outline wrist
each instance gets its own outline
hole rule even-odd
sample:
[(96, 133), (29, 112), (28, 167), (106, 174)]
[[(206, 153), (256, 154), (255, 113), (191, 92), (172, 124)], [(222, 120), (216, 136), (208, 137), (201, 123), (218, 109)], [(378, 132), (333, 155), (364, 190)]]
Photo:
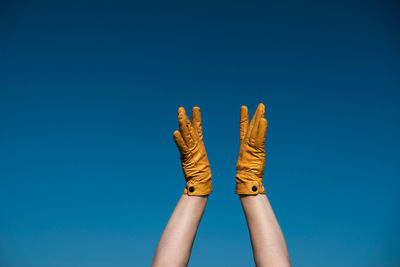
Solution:
[(236, 185), (235, 192), (240, 195), (250, 195), (265, 194), (265, 189), (262, 183), (262, 176), (261, 178), (253, 174), (248, 173), (244, 173), (238, 172), (236, 176)]
[(243, 195), (250, 195), (265, 194), (265, 189), (261, 181), (247, 181), (249, 182), (241, 183), (237, 183), (236, 186), (235, 190), (236, 194)]
[(212, 184), (211, 177), (210, 177), (205, 180), (197, 181), (193, 179), (187, 181), (185, 191), (184, 189), (184, 194), (186, 194), (190, 196), (205, 196), (209, 195), (212, 191)]

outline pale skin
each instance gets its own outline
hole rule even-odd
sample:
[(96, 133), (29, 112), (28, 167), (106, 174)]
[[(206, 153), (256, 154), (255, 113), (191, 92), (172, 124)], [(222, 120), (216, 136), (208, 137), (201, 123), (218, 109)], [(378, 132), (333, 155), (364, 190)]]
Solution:
[(277, 220), (267, 197), (264, 193), (252, 196), (241, 196), (240, 199), (246, 218), (253, 250), (253, 255), (255, 263), (257, 267), (287, 266), (291, 266), (288, 252), (285, 240)]
[(190, 257), (193, 244), (197, 231), (199, 225), (208, 200), (208, 196), (190, 196), (183, 194), (169, 220), (158, 244), (153, 260), (152, 266), (156, 267), (187, 266)]
[[(152, 265), (154, 267), (166, 266), (170, 267), (187, 266), (189, 261), (194, 240), (203, 214), (208, 200), (208, 196), (199, 196), (183, 194), (171, 216), (158, 244), (153, 260)], [(246, 218), (250, 236), (253, 252), (254, 260), (257, 267), (271, 266), (291, 266), (285, 240), (269, 201), (265, 194), (257, 194), (255, 195), (240, 195), (240, 199)], [(200, 112), (198, 108), (193, 108), (196, 120), (192, 124), (201, 126)], [(263, 116), (264, 107), (261, 103), (256, 111), (255, 122)], [(178, 140), (177, 144), (182, 156), (182, 149), (179, 143), (184, 144), (185, 138)], [(184, 138), (188, 128), (182, 127), (180, 122), (180, 129)], [(179, 120), (187, 118), (186, 115), (182, 117), (182, 108), (179, 109), (180, 115)], [(206, 164), (202, 164), (208, 168), (208, 159)], [(176, 131), (173, 137), (179, 136)], [(184, 168), (185, 178), (186, 174)]]

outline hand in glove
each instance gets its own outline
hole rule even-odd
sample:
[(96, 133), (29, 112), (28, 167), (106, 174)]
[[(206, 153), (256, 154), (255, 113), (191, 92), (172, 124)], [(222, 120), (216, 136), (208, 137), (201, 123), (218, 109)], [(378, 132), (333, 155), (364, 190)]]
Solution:
[(248, 110), (246, 106), (241, 106), (240, 119), (240, 142), (239, 153), (236, 167), (237, 171), (236, 178), (236, 193), (242, 195), (248, 195), (265, 194), (265, 190), (262, 183), (265, 164), (265, 139), (267, 128), (267, 121), (264, 117), (265, 113), (265, 106), (261, 103), (260, 103), (249, 125), (249, 121)]
[(211, 171), (203, 140), (200, 109), (199, 107), (194, 107), (192, 111), (192, 124), (190, 121), (183, 107), (178, 108), (178, 119), (180, 131), (175, 131), (173, 135), (176, 144), (181, 154), (181, 163), (185, 179), (186, 179), (186, 187), (183, 194), (194, 195), (208, 195), (212, 192)]

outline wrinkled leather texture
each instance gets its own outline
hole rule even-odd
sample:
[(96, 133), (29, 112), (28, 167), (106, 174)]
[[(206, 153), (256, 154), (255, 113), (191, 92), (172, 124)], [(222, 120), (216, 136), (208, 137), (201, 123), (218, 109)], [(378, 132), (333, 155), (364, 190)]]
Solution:
[(192, 124), (190, 121), (183, 107), (178, 108), (178, 119), (180, 131), (175, 131), (173, 135), (176, 144), (181, 154), (181, 164), (186, 182), (186, 187), (183, 194), (202, 196), (205, 195), (209, 195), (212, 191), (211, 171), (203, 140), (201, 120), (200, 108), (194, 107), (192, 111)]
[(240, 123), (240, 142), (238, 158), (236, 168), (237, 172), (236, 177), (236, 193), (242, 195), (248, 195), (265, 194), (265, 189), (262, 182), (264, 173), (265, 163), (265, 139), (267, 128), (267, 121), (264, 117), (265, 113), (265, 106), (261, 103), (260, 103), (249, 125), (249, 121), (248, 110), (246, 106), (241, 106)]

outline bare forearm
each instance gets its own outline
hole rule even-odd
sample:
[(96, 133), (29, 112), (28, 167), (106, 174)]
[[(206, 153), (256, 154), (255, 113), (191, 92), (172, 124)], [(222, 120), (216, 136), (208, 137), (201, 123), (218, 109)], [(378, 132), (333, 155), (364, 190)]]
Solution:
[(153, 260), (152, 266), (186, 266), (190, 257), (192, 247), (201, 218), (205, 209), (208, 197), (206, 196), (189, 196), (184, 194), (179, 201), (172, 215), (171, 216), (158, 244)]
[(268, 199), (265, 194), (257, 194), (259, 195), (245, 196), (241, 196), (240, 198), (247, 222), (249, 230), (256, 266), (290, 266), (290, 262), (285, 240)]

